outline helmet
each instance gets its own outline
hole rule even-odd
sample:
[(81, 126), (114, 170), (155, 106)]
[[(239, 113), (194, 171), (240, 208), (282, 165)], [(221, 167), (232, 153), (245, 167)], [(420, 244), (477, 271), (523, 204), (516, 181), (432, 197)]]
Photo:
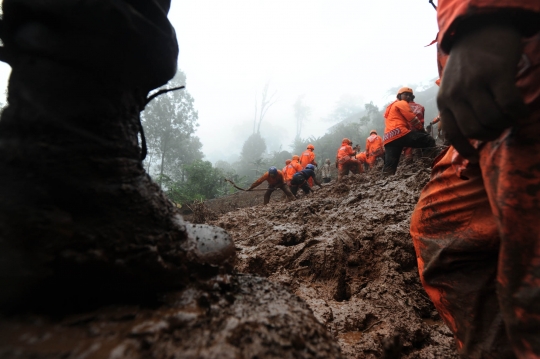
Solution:
[(346, 138), (343, 138), (342, 143), (343, 144), (349, 144), (351, 143), (350, 139)]
[(291, 159), (287, 159), (285, 162), (286, 165), (287, 163), (287, 165), (291, 163)]
[(309, 164), (304, 168), (311, 170), (315, 170), (315, 166), (313, 164)]
[(307, 150), (308, 149), (314, 150), (315, 148), (313, 144), (308, 144), (307, 146)]
[(400, 88), (397, 94), (397, 96), (401, 95), (403, 93), (408, 92), (412, 94), (413, 94), (413, 90), (411, 88), (407, 87), (404, 87)]
[(278, 171), (276, 167), (272, 166), (273, 167), (270, 167), (268, 171), (269, 175), (273, 175), (271, 176), (277, 175)]
[(370, 135), (375, 134), (377, 134), (377, 131), (373, 129), (373, 130), (370, 131)]
[(299, 156), (297, 155), (293, 155), (292, 160), (299, 160)]

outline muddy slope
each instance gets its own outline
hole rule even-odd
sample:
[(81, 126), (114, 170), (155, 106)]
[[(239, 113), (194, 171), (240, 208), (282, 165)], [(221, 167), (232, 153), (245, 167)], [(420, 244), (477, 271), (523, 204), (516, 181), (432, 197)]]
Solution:
[(239, 271), (268, 277), (271, 281), (289, 286), (296, 294), (307, 302), (317, 318), (338, 341), (346, 358), (400, 357), (405, 358), (457, 358), (451, 334), (442, 322), (423, 290), (418, 277), (415, 254), (409, 234), (410, 215), (417, 201), (421, 189), (429, 179), (428, 160), (414, 165), (402, 167), (396, 175), (384, 180), (379, 173), (350, 176), (340, 183), (331, 182), (312, 195), (291, 203), (282, 203), (280, 194), (276, 193), (270, 206), (261, 205), (224, 214), (212, 223), (227, 229), (233, 237), (238, 252), (237, 267)]

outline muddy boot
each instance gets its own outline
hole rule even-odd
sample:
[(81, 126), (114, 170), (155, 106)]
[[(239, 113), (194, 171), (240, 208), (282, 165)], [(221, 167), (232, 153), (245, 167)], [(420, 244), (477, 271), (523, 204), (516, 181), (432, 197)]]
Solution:
[(8, 104), (0, 121), (0, 273), (0, 311), (35, 308), (44, 310), (78, 308), (126, 300), (137, 302), (153, 297), (157, 291), (181, 287), (194, 280), (229, 271), (232, 267), (235, 255), (234, 244), (222, 229), (184, 223), (176, 208), (143, 170), (144, 146), (139, 146), (139, 137), (144, 141), (139, 114), (144, 108), (149, 91), (167, 82), (176, 72), (177, 46), (175, 33), (166, 16), (170, 1), (158, 0), (105, 2), (97, 0), (78, 2), (67, 0), (4, 0), (0, 35), (4, 46), (0, 51), (0, 59), (10, 64), (13, 69), (9, 84)]

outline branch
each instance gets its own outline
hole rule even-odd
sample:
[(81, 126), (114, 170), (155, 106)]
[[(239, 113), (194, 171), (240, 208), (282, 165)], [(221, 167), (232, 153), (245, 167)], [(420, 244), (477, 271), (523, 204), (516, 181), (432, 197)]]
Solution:
[(181, 86), (179, 87), (178, 87), (166, 89), (161, 90), (155, 93), (146, 99), (145, 106), (155, 98), (163, 94), (173, 91), (180, 90), (185, 88), (185, 86)]

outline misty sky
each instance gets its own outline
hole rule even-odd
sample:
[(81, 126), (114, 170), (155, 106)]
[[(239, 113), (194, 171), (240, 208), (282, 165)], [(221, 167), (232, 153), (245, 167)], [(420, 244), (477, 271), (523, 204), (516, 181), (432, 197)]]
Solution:
[[(311, 108), (312, 113), (302, 132), (302, 137), (321, 136), (333, 123), (323, 121), (331, 112), (342, 95), (355, 96), (361, 104), (372, 101), (381, 107), (391, 99), (387, 89), (407, 84), (428, 83), (437, 76), (435, 46), (425, 48), (437, 35), (436, 13), (427, 0), (238, 0), (173, 0), (169, 16), (176, 29), (180, 47), (179, 66), (186, 74), (188, 90), (194, 98), (200, 125), (197, 134), (201, 139), (206, 159), (214, 162), (219, 159), (234, 160), (239, 153), (243, 142), (252, 133), (256, 95), (260, 94), (265, 83), (269, 81), (271, 92), (277, 91), (277, 102), (269, 110), (261, 127), (261, 135), (267, 139), (269, 150), (288, 149), (296, 133), (293, 105), (299, 95), (305, 95), (304, 102)], [(5, 88), (10, 68), (4, 64), (0, 68), (0, 87)]]

